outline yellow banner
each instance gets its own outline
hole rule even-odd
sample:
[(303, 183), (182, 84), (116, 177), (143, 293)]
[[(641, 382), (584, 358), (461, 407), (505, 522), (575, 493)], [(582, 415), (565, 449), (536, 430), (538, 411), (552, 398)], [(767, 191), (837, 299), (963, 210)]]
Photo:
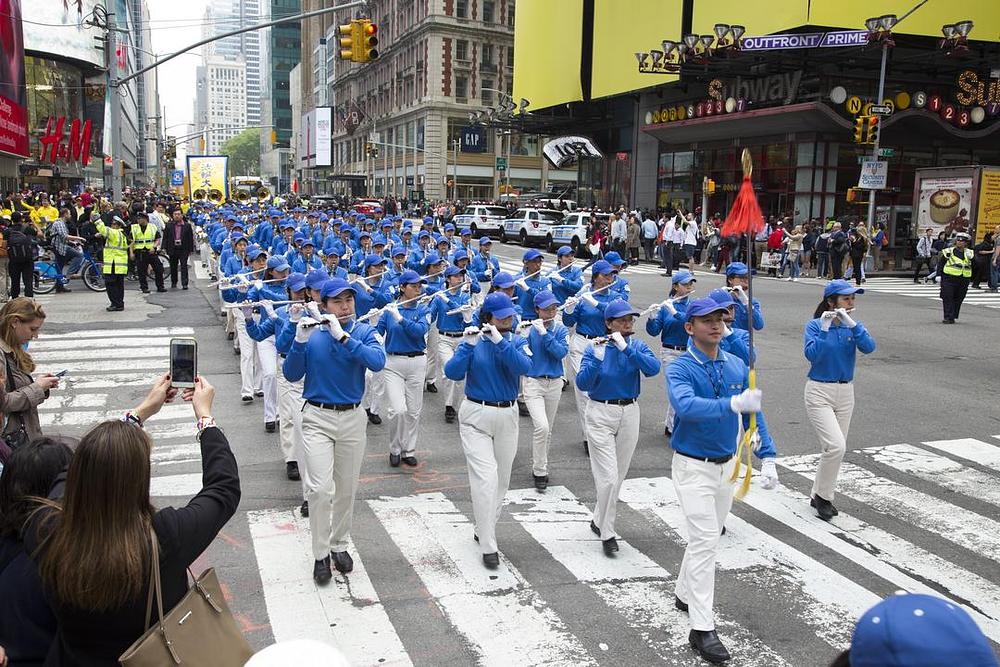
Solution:
[(677, 41), (681, 38), (683, 0), (630, 0), (626, 4), (619, 0), (595, 0), (593, 30), (593, 52), (591, 90), (591, 98), (605, 97), (678, 80), (676, 75), (639, 73), (635, 52), (661, 48), (662, 41), (666, 39)]
[(784, 32), (791, 28), (809, 24), (809, 0), (773, 0), (767, 3), (765, 9), (760, 3), (748, 2), (744, 0), (695, 0), (692, 15), (692, 32), (701, 35), (713, 35), (713, 27), (717, 22), (746, 26), (746, 36), (757, 36)]
[[(974, 27), (968, 38), (972, 40), (1000, 42), (1000, 6), (996, 0), (964, 0), (960, 3), (929, 2), (918, 9), (893, 31), (902, 34), (928, 36), (940, 38), (942, 25), (968, 19), (974, 21)], [(810, 0), (809, 5), (809, 25), (839, 27), (845, 29), (864, 29), (866, 18), (891, 14), (901, 17), (914, 7), (914, 0), (881, 0), (875, 5), (869, 0)], [(763, 34), (755, 29), (748, 24), (748, 34)]]
[(205, 198), (216, 199), (212, 195), (213, 191), (221, 194), (223, 200), (228, 199), (228, 156), (187, 156), (188, 194), (193, 199), (202, 197), (195, 197), (194, 193), (205, 190)]
[(529, 101), (528, 110), (536, 110), (583, 99), (580, 77), (582, 42), (583, 0), (521, 0), (515, 5), (514, 68), (513, 96), (516, 103), (525, 98)]
[(979, 198), (978, 213), (976, 221), (976, 243), (981, 242), (986, 233), (990, 232), (994, 233), (994, 238), (1000, 230), (1000, 170), (993, 170), (983, 169), (979, 189)]

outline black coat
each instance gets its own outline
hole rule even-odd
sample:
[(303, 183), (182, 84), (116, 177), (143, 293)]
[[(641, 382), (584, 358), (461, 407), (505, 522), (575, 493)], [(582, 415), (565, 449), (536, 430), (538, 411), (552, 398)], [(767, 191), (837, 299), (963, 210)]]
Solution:
[(169, 254), (175, 252), (179, 252), (189, 254), (194, 251), (195, 245), (192, 225), (185, 221), (178, 224), (182, 226), (179, 246), (175, 242), (175, 231), (177, 224), (172, 220), (165, 225), (162, 235), (162, 248)]

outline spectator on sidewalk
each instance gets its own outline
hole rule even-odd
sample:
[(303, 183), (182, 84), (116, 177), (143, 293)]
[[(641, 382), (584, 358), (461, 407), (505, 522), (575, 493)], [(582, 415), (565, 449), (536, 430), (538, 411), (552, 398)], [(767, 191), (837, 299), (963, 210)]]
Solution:
[(639, 262), (639, 253), (641, 242), (641, 226), (638, 221), (637, 214), (633, 213), (628, 217), (626, 246), (628, 253), (629, 263), (636, 266)]
[(193, 226), (186, 220), (179, 206), (171, 212), (170, 221), (166, 223), (163, 235), (163, 248), (168, 254), (171, 289), (176, 289), (178, 282), (178, 269), (180, 269), (180, 282), (184, 290), (189, 289), (188, 266), (188, 259), (195, 246)]
[(654, 259), (654, 246), (656, 243), (659, 231), (656, 221), (651, 216), (647, 211), (641, 226), (642, 238), (642, 243), (646, 262), (652, 262)]
[(920, 283), (920, 271), (925, 264), (930, 274), (934, 269), (934, 263), (931, 258), (935, 252), (934, 246), (933, 229), (930, 227), (926, 227), (924, 235), (917, 241), (916, 248), (916, 254), (914, 260), (913, 283)]

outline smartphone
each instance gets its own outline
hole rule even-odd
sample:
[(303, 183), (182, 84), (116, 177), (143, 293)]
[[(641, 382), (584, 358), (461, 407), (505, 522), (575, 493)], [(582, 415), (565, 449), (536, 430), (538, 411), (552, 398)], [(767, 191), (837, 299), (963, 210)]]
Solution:
[(170, 342), (170, 364), (171, 386), (177, 388), (194, 388), (195, 379), (197, 375), (197, 341), (193, 338), (172, 338)]
[(55, 374), (55, 377), (59, 377), (60, 378), (64, 376), (68, 373), (68, 369), (64, 369)]

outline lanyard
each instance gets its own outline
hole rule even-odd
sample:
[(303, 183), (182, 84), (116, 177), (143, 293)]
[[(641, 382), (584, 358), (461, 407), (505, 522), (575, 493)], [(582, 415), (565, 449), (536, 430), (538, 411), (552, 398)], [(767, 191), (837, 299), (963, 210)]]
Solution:
[[(688, 352), (704, 370), (712, 386), (715, 398), (721, 398), (725, 385), (725, 381), (721, 368), (717, 368), (717, 364), (710, 360), (707, 364), (701, 361), (693, 352), (689, 347)], [(723, 353), (721, 349), (717, 351), (717, 355)]]

